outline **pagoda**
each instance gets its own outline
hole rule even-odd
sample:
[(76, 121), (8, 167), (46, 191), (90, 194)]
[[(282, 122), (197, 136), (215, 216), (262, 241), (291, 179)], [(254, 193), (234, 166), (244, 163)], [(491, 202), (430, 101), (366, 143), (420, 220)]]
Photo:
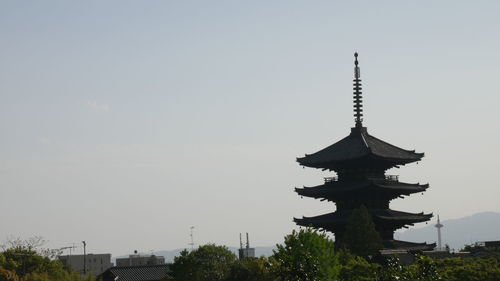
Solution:
[(389, 202), (394, 199), (425, 191), (430, 185), (416, 183), (416, 184), (400, 182), (397, 176), (385, 174), (388, 169), (419, 161), (424, 157), (424, 153), (417, 153), (413, 150), (406, 150), (388, 143), (369, 134), (366, 127), (362, 123), (363, 111), (360, 72), (358, 64), (358, 54), (355, 52), (354, 85), (354, 109), (355, 125), (348, 136), (333, 144), (319, 151), (297, 159), (298, 163), (303, 166), (325, 170), (334, 171), (337, 176), (325, 178), (323, 184), (312, 187), (296, 188), (295, 191), (302, 196), (334, 202), (336, 206), (336, 212), (310, 217), (294, 218), (294, 222), (301, 226), (309, 226), (334, 233), (337, 247), (341, 245), (347, 223), (353, 210), (363, 205), (367, 208), (383, 241), (384, 248), (389, 249), (424, 250), (434, 248), (435, 244), (416, 243), (394, 240), (394, 234), (395, 230), (430, 220), (432, 214), (402, 212), (389, 209)]

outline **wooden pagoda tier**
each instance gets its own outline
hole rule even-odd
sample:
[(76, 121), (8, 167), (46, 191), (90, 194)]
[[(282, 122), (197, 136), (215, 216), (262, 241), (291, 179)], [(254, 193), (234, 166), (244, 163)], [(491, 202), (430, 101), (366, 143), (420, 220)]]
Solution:
[[(418, 214), (396, 211), (388, 209), (375, 209), (367, 207), (372, 217), (377, 230), (380, 234), (382, 239), (386, 241), (394, 239), (393, 235), (394, 231), (400, 228), (414, 225), (416, 223), (428, 221), (432, 216), (432, 214), (428, 214), (418, 213)], [(294, 222), (305, 227), (311, 226), (318, 229), (321, 229), (335, 233), (336, 241), (343, 237), (343, 233), (352, 213), (353, 209), (344, 209), (335, 212), (313, 217), (294, 218)]]
[(296, 159), (303, 166), (336, 172), (337, 177), (325, 178), (325, 183), (321, 185), (312, 187), (296, 188), (295, 190), (299, 195), (334, 202), (336, 206), (336, 212), (312, 217), (293, 218), (296, 224), (303, 226), (308, 226), (329, 231), (335, 233), (336, 246), (341, 246), (346, 226), (354, 209), (365, 206), (372, 216), (376, 229), (380, 234), (383, 240), (384, 247), (389, 248), (420, 250), (432, 249), (435, 245), (431, 244), (406, 242), (394, 240), (393, 233), (398, 229), (430, 220), (432, 214), (417, 213), (417, 214), (391, 210), (389, 204), (391, 200), (412, 194), (426, 191), (429, 185), (414, 184), (399, 182), (397, 176), (389, 176), (385, 174), (388, 169), (419, 161), (424, 157), (424, 153), (417, 153), (413, 150), (405, 150), (368, 134), (367, 128), (362, 126), (362, 104), (360, 72), (356, 55), (355, 53), (354, 106), (355, 125), (348, 136), (333, 144), (312, 154)]
[[(355, 181), (340, 181), (336, 178), (325, 178), (325, 184), (312, 187), (296, 188), (295, 191), (301, 196), (331, 201), (339, 203), (352, 198), (353, 192), (365, 199), (378, 198), (388, 202), (390, 200), (410, 195), (410, 194), (424, 192), (429, 186), (429, 184), (422, 185), (399, 182), (396, 176), (386, 176), (386, 179), (370, 179)], [(375, 207), (381, 207), (388, 208), (388, 206), (372, 206)]]
[(300, 165), (315, 168), (320, 168), (324, 170), (332, 170), (337, 172), (340, 178), (344, 176), (349, 177), (351, 171), (355, 170), (357, 176), (362, 169), (366, 175), (374, 177), (383, 175), (384, 171), (390, 168), (414, 162), (420, 161), (423, 157), (425, 153), (417, 153), (413, 150), (405, 150), (377, 138), (369, 134), (366, 127), (358, 126), (351, 128), (351, 132), (348, 136), (337, 142), (317, 152), (297, 159)]
[(413, 251), (431, 250), (435, 248), (436, 247), (436, 243), (426, 244), (428, 243), (418, 243), (405, 241), (395, 240), (386, 240), (382, 242), (385, 249), (395, 249)]

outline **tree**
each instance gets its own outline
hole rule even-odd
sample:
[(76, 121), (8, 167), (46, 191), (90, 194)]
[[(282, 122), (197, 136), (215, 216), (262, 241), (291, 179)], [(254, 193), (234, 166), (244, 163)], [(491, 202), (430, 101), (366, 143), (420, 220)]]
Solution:
[[(0, 268), (7, 270), (2, 273), (5, 277), (9, 275), (8, 271), (14, 273), (20, 280), (27, 281), (43, 281), (47, 280), (54, 281), (61, 281), (78, 280), (79, 276), (76, 272), (67, 271), (64, 267), (63, 264), (56, 260), (51, 259), (57, 251), (42, 248), (45, 241), (39, 237), (34, 237), (23, 240), (18, 238), (14, 239), (10, 239), (2, 245), (3, 251), (0, 255)], [(15, 281), (15, 277), (8, 277)]]
[(277, 245), (277, 250), (275, 250), (271, 260), (277, 262), (274, 267), (275, 273), (279, 278), (279, 280), (288, 281), (310, 281), (323, 280), (321, 281), (335, 280), (338, 275), (338, 257), (334, 252), (334, 243), (324, 233), (320, 233), (310, 228), (294, 231), (285, 237), (284, 245)]
[(174, 258), (174, 262), (171, 268), (175, 279), (179, 281), (215, 281), (226, 280), (230, 273), (231, 265), (236, 261), (236, 256), (224, 246), (218, 246), (214, 244), (209, 244), (198, 247), (199, 248), (190, 252), (186, 250), (181, 252), (180, 256)]
[(383, 247), (380, 235), (376, 230), (371, 215), (363, 204), (362, 206), (354, 210), (353, 210), (345, 231), (342, 241), (343, 247), (349, 249), (353, 254), (367, 258), (367, 257), (377, 255)]
[(62, 251), (59, 249), (51, 249), (42, 247), (48, 242), (42, 238), (44, 237), (38, 236), (35, 236), (24, 239), (17, 237), (9, 237), (0, 247), (5, 251), (9, 249), (11, 250), (15, 250), (32, 251), (37, 253), (38, 255), (52, 259), (60, 255)]
[(500, 259), (497, 257), (471, 257), (467, 258), (454, 258), (438, 259), (434, 261), (436, 269), (442, 279), (440, 280), (451, 281), (457, 280), (464, 281), (480, 281), (484, 280), (493, 281), (500, 281)]
[(355, 255), (351, 253), (345, 249), (341, 249), (338, 254), (339, 254), (340, 270), (339, 276), (339, 280), (346, 281), (375, 281), (380, 279), (378, 278), (381, 270), (381, 266), (379, 264), (367, 262), (364, 258)]
[(259, 258), (245, 258), (241, 260), (238, 260), (232, 264), (228, 280), (233, 281), (271, 281), (275, 280), (275, 279), (271, 271), (271, 264), (266, 257), (261, 257)]
[(0, 268), (0, 281), (18, 281), (19, 279), (15, 272), (5, 269), (1, 267)]
[(402, 265), (398, 257), (395, 256), (387, 258), (385, 266), (382, 269), (380, 273), (380, 280), (387, 281), (414, 281), (419, 280), (413, 278), (414, 276), (411, 271), (409, 266)]

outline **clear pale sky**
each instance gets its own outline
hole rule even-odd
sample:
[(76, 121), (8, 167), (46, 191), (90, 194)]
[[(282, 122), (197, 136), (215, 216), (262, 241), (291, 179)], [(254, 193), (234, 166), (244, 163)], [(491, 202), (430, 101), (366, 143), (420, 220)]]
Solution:
[(353, 1), (349, 3), (327, 1), (1, 1), (0, 6), (0, 237), (42, 235), (54, 249), (87, 240), (89, 253), (110, 252), (114, 255), (188, 247), (190, 226), (195, 226), (195, 243), (239, 244), (239, 232), (249, 232), (252, 245), (274, 245), (295, 227), (292, 217), (319, 215), (334, 210), (334, 204), (297, 196), (293, 187), (320, 185), (326, 173), (298, 166), (294, 158), (318, 150), (346, 136), (353, 125), (352, 108), (353, 53), (358, 50), (364, 89), (365, 124), (371, 134), (401, 147), (426, 153), (423, 161), (390, 171), (405, 182), (431, 183), (429, 191), (391, 202), (391, 209), (439, 214), (442, 220), (488, 211), (499, 212), (500, 136), (499, 115), (500, 22), (498, 1)]

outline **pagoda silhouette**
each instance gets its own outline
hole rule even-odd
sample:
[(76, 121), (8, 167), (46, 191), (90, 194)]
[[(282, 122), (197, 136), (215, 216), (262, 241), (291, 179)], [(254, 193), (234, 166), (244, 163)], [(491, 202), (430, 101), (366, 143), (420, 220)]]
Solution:
[(389, 249), (424, 250), (435, 248), (434, 244), (408, 242), (395, 240), (394, 235), (395, 230), (430, 220), (433, 214), (413, 213), (391, 210), (388, 205), (391, 200), (415, 193), (422, 193), (428, 188), (428, 184), (413, 184), (400, 182), (398, 176), (386, 175), (386, 170), (419, 161), (424, 157), (424, 153), (417, 153), (413, 150), (405, 150), (372, 136), (362, 124), (363, 111), (360, 72), (358, 64), (358, 54), (355, 52), (354, 85), (354, 109), (355, 125), (348, 136), (333, 144), (315, 153), (296, 159), (301, 166), (333, 171), (338, 175), (324, 179), (324, 184), (312, 187), (296, 188), (295, 191), (302, 196), (334, 202), (336, 206), (336, 212), (310, 217), (294, 218), (294, 222), (299, 225), (332, 232), (335, 236), (336, 246), (341, 247), (346, 226), (354, 209), (364, 205), (371, 215), (376, 229), (382, 238), (384, 248)]

